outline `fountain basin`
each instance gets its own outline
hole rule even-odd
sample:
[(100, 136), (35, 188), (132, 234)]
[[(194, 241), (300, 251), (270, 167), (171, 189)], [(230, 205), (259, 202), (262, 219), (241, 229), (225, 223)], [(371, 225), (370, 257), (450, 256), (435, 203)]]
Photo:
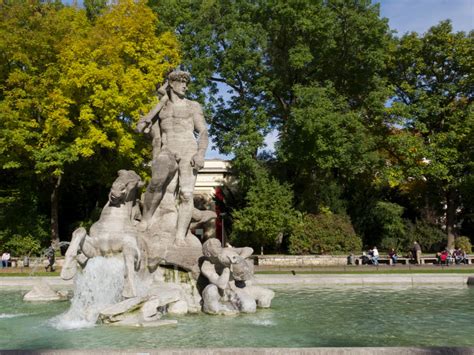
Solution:
[(342, 286), (325, 285), (321, 286), (300, 284), (277, 285), (272, 287), (276, 294), (271, 309), (265, 309), (253, 314), (243, 314), (230, 318), (202, 314), (171, 317), (167, 315), (163, 319), (178, 320), (178, 324), (157, 328), (108, 327), (104, 325), (97, 325), (91, 328), (73, 329), (56, 329), (55, 317), (67, 311), (70, 302), (39, 304), (24, 303), (21, 299), (25, 291), (12, 290), (0, 292), (0, 349), (101, 349), (212, 348), (273, 347), (287, 348), (308, 347), (413, 347), (443, 346), (474, 347), (474, 324), (472, 320), (474, 313), (474, 288), (461, 283), (428, 285), (415, 284), (385, 285), (370, 284), (363, 286), (346, 285)]

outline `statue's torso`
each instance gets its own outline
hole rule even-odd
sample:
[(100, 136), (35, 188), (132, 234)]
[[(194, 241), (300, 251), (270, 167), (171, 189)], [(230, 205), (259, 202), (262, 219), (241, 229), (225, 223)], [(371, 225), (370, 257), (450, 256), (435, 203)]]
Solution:
[(192, 102), (186, 99), (182, 104), (177, 104), (169, 102), (165, 106), (160, 113), (160, 123), (162, 148), (165, 148), (178, 155), (187, 155), (187, 153), (194, 154), (197, 150), (197, 144), (194, 132), (194, 108)]

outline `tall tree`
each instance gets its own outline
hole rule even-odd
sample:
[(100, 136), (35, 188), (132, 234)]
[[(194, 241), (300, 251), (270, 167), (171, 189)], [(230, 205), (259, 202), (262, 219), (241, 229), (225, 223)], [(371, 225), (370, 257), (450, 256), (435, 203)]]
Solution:
[(434, 211), (440, 211), (439, 219), (444, 219), (449, 247), (454, 248), (455, 227), (458, 222), (458, 216), (463, 209), (460, 187), (472, 177), (474, 152), (474, 116), (472, 112), (472, 103), (474, 96), (473, 56), (474, 52), (473, 40), (474, 32), (467, 34), (463, 32), (453, 33), (450, 21), (445, 21), (431, 28), (422, 37), (415, 33), (408, 34), (399, 39), (393, 49), (390, 64), (390, 82), (394, 86), (395, 94), (390, 112), (394, 127), (393, 132), (387, 139), (388, 152), (392, 163), (387, 171), (391, 176), (393, 185), (407, 184), (407, 180), (416, 180), (427, 187), (422, 195), (425, 203), (433, 199)]
[(90, 23), (84, 10), (35, 1), (10, 2), (0, 5), (1, 62), (0, 123), (0, 163), (2, 169), (33, 170), (39, 180), (51, 188), (51, 236), (53, 244), (58, 242), (58, 196), (65, 172), (74, 169), (74, 164), (111, 152), (120, 159), (126, 159), (139, 169), (143, 161), (142, 146), (136, 144), (132, 128), (133, 121), (138, 118), (140, 110), (145, 110), (150, 106), (156, 85), (161, 82), (168, 71), (177, 65), (179, 59), (178, 46), (173, 35), (167, 32), (156, 35), (157, 18), (143, 1), (121, 0)]
[[(257, 150), (263, 146), (265, 134), (275, 128), (284, 137), (289, 114), (297, 98), (295, 90), (297, 86), (324, 85), (328, 82), (348, 100), (350, 107), (364, 107), (367, 124), (372, 124), (370, 114), (382, 108), (385, 97), (372, 94), (384, 85), (379, 76), (384, 69), (385, 54), (389, 39), (387, 21), (380, 18), (378, 5), (374, 5), (369, 1), (302, 1), (294, 0), (286, 1), (272, 0), (252, 1), (246, 0), (202, 1), (150, 0), (150, 4), (159, 14), (164, 24), (177, 33), (183, 49), (183, 65), (191, 70), (196, 77), (195, 90), (206, 94), (212, 114), (211, 131), (215, 143), (221, 152), (235, 154), (236, 165), (244, 167), (240, 172), (251, 173), (255, 170), (250, 168), (257, 157)], [(228, 90), (226, 94), (219, 97), (223, 90)]]

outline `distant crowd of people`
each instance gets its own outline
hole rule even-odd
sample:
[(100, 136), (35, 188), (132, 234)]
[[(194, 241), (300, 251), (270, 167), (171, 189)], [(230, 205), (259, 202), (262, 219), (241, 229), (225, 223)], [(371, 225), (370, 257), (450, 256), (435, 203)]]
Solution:
[(442, 251), (438, 253), (437, 252), (437, 256), (438, 264), (442, 265), (461, 264), (468, 264), (467, 253), (460, 248), (456, 248), (451, 254), (447, 249), (447, 248)]
[[(437, 263), (440, 265), (446, 265), (457, 264), (457, 265), (469, 263), (466, 252), (460, 248), (455, 248), (451, 254), (447, 248), (444, 249), (444, 250), (436, 254), (437, 258)], [(371, 264), (375, 266), (379, 265), (379, 261), (380, 255), (378, 250), (376, 246), (375, 246), (367, 252), (363, 252), (362, 259), (362, 264)], [(411, 258), (412, 262), (419, 265), (423, 262), (421, 260), (422, 256), (422, 251), (421, 247), (418, 242), (415, 241), (411, 250)], [(391, 260), (391, 265), (396, 265), (399, 257), (395, 249), (391, 248), (388, 253), (388, 256)]]

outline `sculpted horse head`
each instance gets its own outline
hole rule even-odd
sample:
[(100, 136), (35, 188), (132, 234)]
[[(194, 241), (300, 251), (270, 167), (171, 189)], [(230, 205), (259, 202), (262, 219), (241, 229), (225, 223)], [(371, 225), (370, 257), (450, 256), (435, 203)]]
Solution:
[(109, 195), (109, 206), (119, 206), (125, 203), (136, 200), (138, 191), (144, 184), (139, 175), (133, 171), (129, 170), (119, 170), (117, 179), (113, 183)]

